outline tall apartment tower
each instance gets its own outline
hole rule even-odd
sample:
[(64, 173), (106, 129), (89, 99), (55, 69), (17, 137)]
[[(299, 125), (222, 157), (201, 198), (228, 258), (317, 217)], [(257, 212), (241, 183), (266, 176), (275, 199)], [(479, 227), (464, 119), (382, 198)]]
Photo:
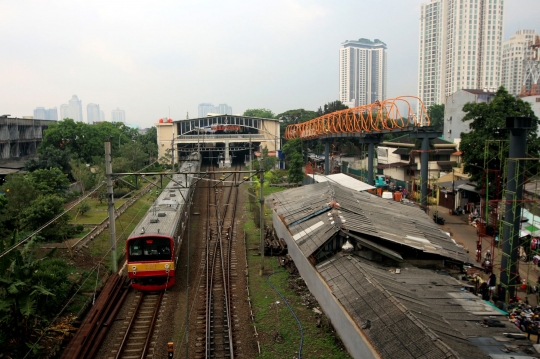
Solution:
[(125, 124), (125, 111), (118, 108), (116, 110), (112, 110), (111, 115), (111, 122), (116, 123), (116, 122), (120, 122)]
[(525, 50), (530, 40), (531, 42), (538, 34), (533, 30), (519, 30), (507, 40), (503, 42), (501, 78), (501, 82), (508, 92), (515, 96), (520, 94), (523, 81), (523, 66)]
[(57, 121), (58, 119), (57, 110), (56, 106), (55, 108), (46, 109), (43, 107), (37, 107), (33, 112), (33, 118), (35, 119), (50, 120)]
[(83, 122), (82, 107), (82, 101), (80, 101), (76, 95), (73, 95), (71, 99), (68, 104), (64, 104), (60, 106), (61, 119), (70, 118), (77, 122)]
[(372, 103), (378, 100), (382, 100), (386, 98), (387, 81), (387, 63), (386, 44), (378, 39), (373, 41), (363, 38), (357, 40), (345, 41), (340, 49), (340, 61), (339, 65), (340, 79), (339, 100), (350, 107), (355, 107)]
[(96, 123), (101, 121), (100, 114), (100, 108), (98, 104), (92, 104), (92, 103), (87, 105), (87, 120), (89, 124), (91, 124)]
[(497, 88), (501, 83), (501, 63), (503, 28), (504, 0), (431, 0), (431, 2), (422, 4), (420, 21), (418, 94), (426, 106), (445, 103), (445, 98), (461, 89), (490, 89)]
[(199, 118), (206, 117), (209, 113), (218, 114), (232, 114), (232, 107), (227, 105), (228, 104), (220, 104), (217, 106), (212, 105), (214, 104), (206, 103), (201, 103), (198, 107), (198, 114)]

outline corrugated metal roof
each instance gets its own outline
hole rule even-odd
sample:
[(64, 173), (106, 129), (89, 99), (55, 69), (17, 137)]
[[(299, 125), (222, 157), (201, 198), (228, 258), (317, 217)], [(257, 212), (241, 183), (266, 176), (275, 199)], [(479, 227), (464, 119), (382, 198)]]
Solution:
[[(331, 224), (328, 215), (330, 201), (335, 200), (339, 205), (340, 214), (345, 220), (343, 228), (362, 235), (370, 236), (371, 240), (382, 240), (400, 244), (422, 251), (467, 263), (472, 261), (465, 250), (459, 247), (434, 223), (430, 217), (417, 207), (403, 204), (392, 200), (384, 199), (366, 192), (357, 192), (334, 183), (327, 182), (296, 188), (273, 194), (272, 198), (278, 214), (289, 228), (293, 236), (297, 235), (302, 242), (299, 246), (305, 255), (309, 256), (316, 250), (315, 246), (321, 246), (340, 229)], [(307, 221), (291, 226), (295, 222), (310, 217)], [(320, 222), (323, 222), (314, 230), (309, 228)], [(306, 231), (310, 232), (305, 235), (298, 234)]]
[(400, 274), (396, 274), (392, 269), (357, 257), (338, 254), (326, 261), (319, 264), (316, 268), (327, 283), (333, 294), (361, 329), (383, 358), (489, 358), (470, 340), (475, 337), (491, 337), (501, 335), (505, 332), (520, 332), (509, 322), (505, 328), (486, 327), (476, 324), (486, 316), (495, 316), (504, 319), (498, 312), (479, 298), (468, 292), (461, 289), (461, 283), (450, 276), (426, 269), (422, 269), (409, 265), (402, 266)]
[(317, 182), (321, 183), (330, 181), (331, 182), (337, 183), (345, 187), (358, 191), (363, 191), (376, 188), (376, 187), (370, 185), (364, 182), (358, 180), (354, 178), (343, 173), (336, 173), (338, 174), (324, 175), (312, 174), (308, 174), (308, 176), (313, 178)]

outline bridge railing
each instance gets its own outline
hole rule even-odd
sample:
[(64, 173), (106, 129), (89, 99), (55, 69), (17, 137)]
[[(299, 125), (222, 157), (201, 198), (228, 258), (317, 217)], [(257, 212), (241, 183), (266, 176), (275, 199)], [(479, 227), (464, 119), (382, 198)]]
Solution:
[[(304, 139), (312, 139), (333, 134), (362, 134), (377, 133), (383, 131), (401, 130), (430, 125), (430, 120), (426, 109), (423, 103), (418, 97), (412, 96), (402, 96), (394, 98), (387, 99), (370, 104), (338, 111), (318, 117), (314, 119), (301, 123), (287, 126), (285, 133), (285, 139), (301, 138)], [(411, 104), (412, 99), (418, 101), (418, 109), (415, 113)], [(405, 111), (401, 111), (400, 108), (405, 108)]]

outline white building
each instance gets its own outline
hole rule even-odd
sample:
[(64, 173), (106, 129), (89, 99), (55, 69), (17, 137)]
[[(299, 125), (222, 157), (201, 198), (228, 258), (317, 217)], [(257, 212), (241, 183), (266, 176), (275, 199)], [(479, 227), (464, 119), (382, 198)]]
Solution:
[(120, 122), (125, 124), (125, 111), (118, 108), (117, 109), (112, 111), (111, 116), (111, 122), (116, 123), (116, 122)]
[(519, 30), (512, 36), (508, 40), (503, 42), (502, 68), (501, 70), (502, 80), (502, 85), (506, 88), (508, 92), (515, 96), (520, 95), (523, 78), (523, 69), (524, 51), (529, 41), (532, 41), (537, 34), (534, 30)]
[(208, 103), (201, 103), (198, 107), (198, 117), (200, 118), (205, 117), (211, 114), (232, 115), (232, 107), (227, 105), (228, 104), (220, 104), (217, 106), (212, 105), (214, 104)]
[(426, 106), (444, 103), (446, 97), (461, 89), (469, 88), (484, 89), (496, 89), (501, 83), (500, 62), (502, 51), (504, 0), (433, 0), (421, 5), (419, 49), (419, 65), (418, 94)]
[(105, 114), (103, 110), (100, 110), (100, 122), (104, 122), (105, 120)]
[(63, 104), (60, 108), (61, 120), (68, 118), (72, 119), (76, 122), (83, 122), (82, 105), (82, 101), (80, 101), (76, 95), (73, 95), (71, 100), (69, 100), (69, 104)]
[(345, 41), (340, 49), (340, 60), (339, 65), (340, 77), (339, 100), (350, 107), (354, 107), (372, 103), (378, 100), (382, 100), (386, 98), (387, 81), (387, 63), (386, 44), (378, 39), (373, 41), (363, 38), (356, 40)]
[(98, 104), (92, 104), (92, 103), (87, 105), (87, 120), (89, 124), (100, 122), (100, 108)]

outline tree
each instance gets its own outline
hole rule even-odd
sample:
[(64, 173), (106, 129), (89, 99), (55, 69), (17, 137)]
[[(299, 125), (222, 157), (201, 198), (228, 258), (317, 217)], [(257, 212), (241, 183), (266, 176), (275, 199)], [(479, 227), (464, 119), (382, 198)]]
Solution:
[(264, 146), (263, 150), (262, 151), (262, 156), (261, 160), (264, 161), (264, 169), (267, 170), (271, 170), (275, 168), (277, 161), (277, 157), (273, 156), (269, 156), (269, 152), (267, 146)]
[(315, 111), (311, 111), (302, 109), (296, 109), (294, 110), (289, 110), (280, 114), (279, 114), (274, 117), (280, 121), (280, 132), (282, 137), (284, 136), (287, 125), (301, 123), (312, 119), (318, 116)]
[(70, 183), (68, 178), (66, 174), (62, 173), (61, 169), (55, 168), (51, 168), (49, 169), (39, 169), (32, 172), (28, 173), (29, 178), (30, 176), (31, 181), (35, 183), (35, 187), (43, 194), (54, 194), (64, 198), (67, 189), (69, 189)]
[(262, 108), (258, 109), (249, 109), (244, 112), (243, 116), (253, 117), (264, 118), (274, 118), (274, 113), (270, 110)]
[(33, 181), (31, 177), (24, 174), (17, 173), (8, 175), (4, 184), (0, 187), (0, 191), (4, 193), (7, 200), (7, 202), (2, 211), (0, 219), (3, 222), (2, 227), (10, 230), (20, 229), (20, 221), (22, 210), (31, 202), (40, 195), (40, 192)]
[(38, 169), (59, 168), (64, 172), (68, 172), (70, 170), (69, 163), (71, 159), (71, 153), (69, 149), (61, 149), (50, 145), (48, 146), (40, 146), (38, 149), (38, 155), (37, 159), (33, 159), (25, 163), (25, 169), (30, 172), (34, 171)]
[(444, 125), (444, 117), (445, 105), (443, 104), (434, 104), (428, 107), (428, 114), (431, 122), (430, 123), (435, 129), (437, 131), (443, 131)]
[[(491, 103), (468, 103), (464, 105), (463, 110), (466, 114), (462, 121), (471, 121), (469, 125), (471, 130), (469, 133), (461, 132), (461, 138), (460, 149), (463, 153), (464, 171), (470, 174), (472, 181), (480, 183), (484, 174), (483, 167), (487, 140), (509, 140), (509, 133), (506, 129), (506, 117), (517, 116), (525, 116), (533, 118), (533, 124), (534, 130), (529, 131), (527, 135), (527, 149), (528, 155), (535, 158), (539, 157), (540, 143), (536, 130), (538, 126), (538, 119), (534, 114), (529, 103), (514, 97), (501, 85)], [(499, 159), (499, 150), (489, 145), (487, 149), (489, 159), (488, 170), (497, 170), (502, 168), (509, 153), (505, 153)]]
[(70, 161), (71, 174), (75, 180), (79, 183), (81, 190), (81, 194), (84, 196), (87, 188), (92, 188), (95, 183), (95, 177), (88, 165), (79, 159), (74, 160)]
[(129, 170), (134, 171), (138, 170), (143, 167), (143, 166), (148, 160), (148, 154), (144, 152), (144, 150), (140, 143), (136, 142), (131, 142), (121, 146), (119, 153), (121, 157), (127, 159), (129, 163)]
[(316, 113), (318, 117), (319, 116), (323, 116), (322, 115), (331, 113), (337, 111), (343, 110), (348, 108), (348, 106), (344, 105), (341, 101), (337, 100), (337, 101), (330, 102), (324, 105), (322, 109), (320, 106)]
[(304, 177), (303, 169), (302, 146), (302, 142), (300, 138), (296, 138), (288, 141), (284, 146), (283, 149), (286, 156), (286, 160), (288, 161), (288, 181), (291, 183), (297, 183), (301, 181)]
[[(64, 211), (64, 199), (58, 196), (51, 194), (44, 195), (41, 195), (26, 205), (21, 212), (21, 228), (31, 231), (36, 230), (60, 214)], [(51, 241), (62, 240), (64, 235), (69, 231), (67, 224), (70, 218), (67, 213), (39, 233), (47, 241)]]

